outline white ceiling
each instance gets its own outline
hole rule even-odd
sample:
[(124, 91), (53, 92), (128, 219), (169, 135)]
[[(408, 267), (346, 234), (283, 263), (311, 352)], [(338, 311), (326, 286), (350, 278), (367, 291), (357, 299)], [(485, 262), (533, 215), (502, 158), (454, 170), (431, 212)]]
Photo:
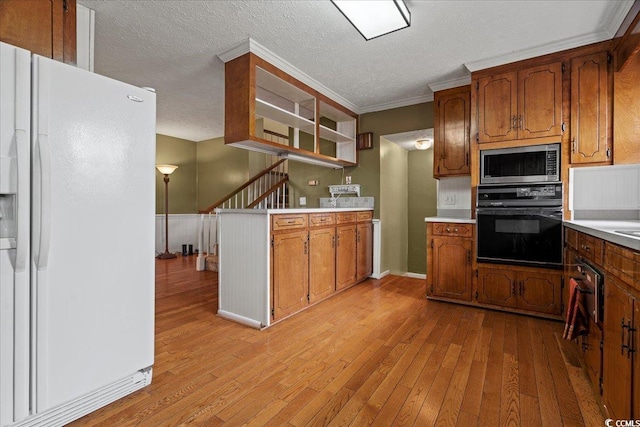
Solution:
[(416, 141), (421, 140), (429, 140), (432, 144), (434, 136), (434, 132), (433, 128), (428, 128), (430, 129), (425, 129), (392, 134), (383, 135), (382, 137), (400, 146), (408, 151), (412, 151), (417, 150)]
[(424, 1), (406, 0), (412, 19), (412, 27), (366, 42), (329, 0), (301, 1), (212, 0), (208, 1), (180, 0), (78, 0), (96, 11), (95, 46), (95, 72), (136, 85), (154, 87), (157, 92), (157, 133), (198, 141), (222, 136), (224, 131), (224, 63), (216, 56), (250, 38), (344, 98), (360, 113), (379, 110), (432, 100), (432, 88), (439, 91), (441, 82), (468, 78), (469, 71), (612, 38), (634, 0), (607, 1), (593, 0)]

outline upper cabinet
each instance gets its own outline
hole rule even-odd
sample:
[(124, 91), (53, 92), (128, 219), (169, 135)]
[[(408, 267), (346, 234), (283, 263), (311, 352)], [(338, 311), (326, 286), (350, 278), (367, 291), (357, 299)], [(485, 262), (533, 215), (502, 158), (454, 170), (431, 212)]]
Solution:
[(563, 66), (561, 62), (552, 63), (501, 74), (480, 77), (477, 84), (478, 112), (478, 129), (476, 140), (481, 143), (496, 142), (558, 136), (562, 135), (562, 78)]
[(76, 0), (0, 0), (0, 41), (29, 50), (33, 53), (74, 65), (76, 61)]
[(613, 79), (610, 71), (611, 65), (611, 57), (606, 51), (593, 54), (576, 57), (571, 60), (571, 152), (570, 163), (575, 164), (582, 163), (611, 162), (612, 124), (612, 105), (611, 98)]
[(434, 94), (435, 121), (434, 126), (434, 177), (439, 178), (447, 176), (470, 175), (470, 85), (457, 88), (439, 91)]
[(249, 52), (225, 63), (225, 143), (231, 145), (276, 155), (288, 154), (297, 156), (297, 160), (337, 167), (356, 165), (356, 114), (282, 71), (251, 52)]

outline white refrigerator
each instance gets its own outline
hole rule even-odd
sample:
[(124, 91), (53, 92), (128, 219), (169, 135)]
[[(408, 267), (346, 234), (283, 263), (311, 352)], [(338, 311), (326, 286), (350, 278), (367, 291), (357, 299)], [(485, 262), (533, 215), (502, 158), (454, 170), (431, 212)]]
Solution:
[(63, 425), (149, 384), (154, 360), (154, 266), (155, 166), (155, 93), (135, 87), (0, 43), (0, 425)]

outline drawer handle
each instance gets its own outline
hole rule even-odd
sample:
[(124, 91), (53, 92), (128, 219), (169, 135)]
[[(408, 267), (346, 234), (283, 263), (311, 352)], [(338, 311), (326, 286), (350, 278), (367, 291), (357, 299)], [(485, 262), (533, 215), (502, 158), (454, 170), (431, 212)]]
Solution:
[(458, 228), (454, 228), (454, 232), (457, 233), (458, 232)]
[(294, 220), (289, 220), (288, 219), (287, 224), (295, 224), (296, 221)]

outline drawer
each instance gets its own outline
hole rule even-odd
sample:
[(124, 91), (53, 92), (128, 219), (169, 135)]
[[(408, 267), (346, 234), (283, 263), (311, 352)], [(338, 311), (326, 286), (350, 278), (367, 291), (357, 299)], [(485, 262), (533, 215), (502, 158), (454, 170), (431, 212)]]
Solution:
[(373, 212), (371, 211), (361, 211), (357, 212), (357, 221), (360, 222), (371, 221), (373, 218)]
[(637, 281), (640, 280), (640, 254), (629, 249), (613, 244), (606, 242), (604, 252), (604, 260), (607, 273), (611, 274), (633, 288), (640, 290), (640, 286)]
[(279, 214), (272, 216), (272, 231), (306, 228), (307, 224), (307, 214)]
[(565, 241), (568, 247), (572, 248), (573, 249), (578, 250), (579, 246), (578, 245), (578, 235), (579, 233), (575, 230), (574, 229), (566, 228), (565, 231)]
[(433, 235), (442, 236), (472, 237), (473, 237), (473, 224), (449, 223), (433, 223)]
[(603, 265), (604, 242), (600, 239), (583, 233), (578, 233), (578, 252), (584, 257), (599, 266)]
[(336, 222), (335, 213), (317, 213), (309, 215), (309, 226), (312, 227), (335, 225)]
[(336, 224), (354, 223), (357, 221), (357, 217), (356, 212), (340, 212), (336, 213)]

